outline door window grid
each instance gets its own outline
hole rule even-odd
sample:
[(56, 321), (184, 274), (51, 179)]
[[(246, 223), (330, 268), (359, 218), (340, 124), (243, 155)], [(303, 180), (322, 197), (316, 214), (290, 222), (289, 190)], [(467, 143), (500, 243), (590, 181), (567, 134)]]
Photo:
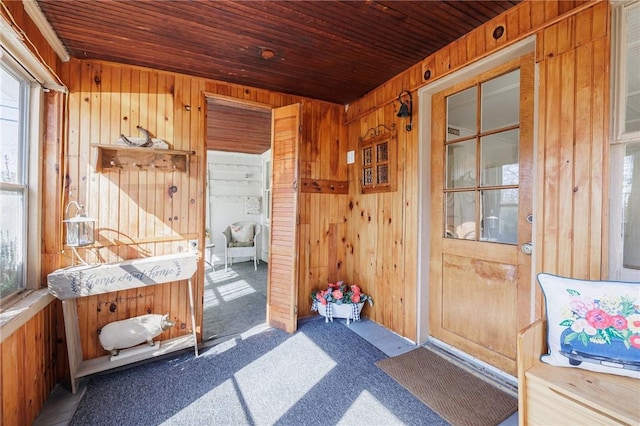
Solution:
[(445, 143), (445, 212), (444, 235), (449, 238), (489, 241), (513, 244), (517, 244), (518, 203), (519, 89), (519, 69), (465, 89), (446, 98), (447, 122), (447, 133)]

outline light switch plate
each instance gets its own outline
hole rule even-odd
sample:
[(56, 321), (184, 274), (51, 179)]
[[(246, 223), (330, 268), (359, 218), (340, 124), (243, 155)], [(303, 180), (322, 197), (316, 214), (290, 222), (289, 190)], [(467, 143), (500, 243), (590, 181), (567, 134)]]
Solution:
[(355, 161), (355, 151), (348, 151), (347, 154), (347, 164), (353, 164)]

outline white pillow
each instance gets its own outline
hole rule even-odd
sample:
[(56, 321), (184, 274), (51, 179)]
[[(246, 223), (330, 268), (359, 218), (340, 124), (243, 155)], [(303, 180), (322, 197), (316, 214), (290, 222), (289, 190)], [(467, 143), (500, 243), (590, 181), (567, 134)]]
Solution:
[(546, 306), (548, 354), (541, 357), (542, 362), (557, 366), (581, 368), (587, 370), (620, 375), (640, 379), (640, 282), (591, 281), (560, 277), (544, 273), (538, 275), (538, 281), (544, 294)]
[(231, 225), (231, 232), (232, 242), (237, 242), (246, 243), (253, 242), (254, 234), (254, 224), (245, 224), (243, 225)]

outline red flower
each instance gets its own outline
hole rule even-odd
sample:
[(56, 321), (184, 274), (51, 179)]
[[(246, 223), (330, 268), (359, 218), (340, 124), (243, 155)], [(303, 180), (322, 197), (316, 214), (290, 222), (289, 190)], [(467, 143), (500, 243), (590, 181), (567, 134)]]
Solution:
[(322, 305), (326, 305), (327, 304), (327, 300), (323, 298), (320, 298), (319, 300)]
[(353, 303), (359, 303), (361, 298), (359, 293), (354, 293), (351, 297), (352, 304)]
[(338, 288), (339, 286), (339, 284), (337, 283), (328, 283), (328, 287), (331, 288)]
[(629, 340), (630, 343), (632, 347), (639, 349), (640, 349), (640, 334), (636, 334), (632, 336), (631, 336)]
[(342, 299), (343, 295), (343, 293), (339, 290), (334, 290), (332, 294), (333, 297), (337, 300), (338, 300)]
[(627, 329), (628, 325), (627, 319), (620, 315), (616, 315), (612, 317), (611, 318), (611, 325), (618, 330), (622, 330)]
[(588, 311), (585, 318), (588, 322), (588, 323), (597, 329), (605, 329), (611, 326), (611, 317), (607, 313), (600, 309), (595, 309)]
[(361, 292), (360, 288), (356, 285), (352, 285), (351, 288), (352, 292), (355, 294), (359, 295)]

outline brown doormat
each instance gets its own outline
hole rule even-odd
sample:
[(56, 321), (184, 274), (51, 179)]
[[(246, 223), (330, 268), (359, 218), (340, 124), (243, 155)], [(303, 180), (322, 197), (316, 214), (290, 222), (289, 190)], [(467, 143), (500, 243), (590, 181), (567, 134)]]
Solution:
[(500, 423), (514, 413), (517, 409), (517, 399), (505, 393), (488, 383), (445, 359), (427, 348), (421, 347), (401, 355), (379, 361), (375, 364), (442, 417), (453, 425), (493, 426)]

